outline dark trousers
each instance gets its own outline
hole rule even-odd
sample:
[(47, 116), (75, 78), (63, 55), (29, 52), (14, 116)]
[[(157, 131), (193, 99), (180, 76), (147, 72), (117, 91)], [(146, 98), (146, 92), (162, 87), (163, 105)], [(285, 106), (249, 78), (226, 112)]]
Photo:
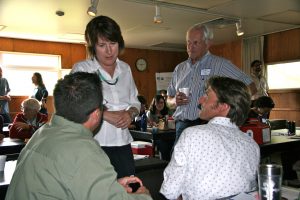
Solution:
[(109, 158), (112, 165), (117, 173), (117, 178), (121, 178), (127, 176), (135, 175), (135, 165), (133, 156), (131, 146), (129, 143), (128, 145), (122, 146), (102, 146), (102, 148), (105, 152)]
[(4, 124), (8, 125), (9, 123), (13, 123), (12, 122), (10, 115), (7, 113), (4, 113), (0, 114), (3, 118)]

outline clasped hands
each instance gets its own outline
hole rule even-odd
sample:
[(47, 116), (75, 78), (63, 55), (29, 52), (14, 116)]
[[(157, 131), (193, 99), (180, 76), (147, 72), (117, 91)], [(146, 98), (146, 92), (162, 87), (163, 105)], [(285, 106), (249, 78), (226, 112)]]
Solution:
[(118, 128), (123, 128), (121, 129), (129, 128), (127, 127), (131, 124), (132, 118), (131, 120), (131, 116), (129, 112), (125, 110), (121, 110), (119, 111), (104, 111), (104, 119), (111, 124)]
[(17, 131), (25, 130), (29, 130), (30, 128), (31, 127), (27, 124), (22, 122), (15, 122), (14, 125)]
[(130, 183), (134, 183), (138, 182), (140, 185), (140, 186), (135, 193), (138, 194), (148, 194), (148, 195), (150, 194), (147, 188), (143, 186), (142, 182), (139, 178), (134, 176), (129, 176), (131, 177), (124, 177), (117, 180), (119, 184), (120, 184), (124, 187), (127, 192), (128, 193), (132, 193), (132, 189), (129, 185)]

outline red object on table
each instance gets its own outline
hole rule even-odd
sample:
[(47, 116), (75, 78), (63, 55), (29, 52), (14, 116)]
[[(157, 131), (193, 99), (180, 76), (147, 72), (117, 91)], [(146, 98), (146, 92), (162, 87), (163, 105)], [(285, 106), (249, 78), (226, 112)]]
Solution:
[(131, 143), (131, 146), (133, 154), (144, 155), (150, 155), (148, 156), (153, 157), (153, 148), (151, 143), (142, 141), (135, 141)]
[(258, 119), (250, 118), (245, 124), (240, 127), (240, 130), (244, 132), (254, 139), (257, 143), (258, 144), (262, 144), (271, 142), (271, 133), (270, 126), (267, 124), (260, 122)]

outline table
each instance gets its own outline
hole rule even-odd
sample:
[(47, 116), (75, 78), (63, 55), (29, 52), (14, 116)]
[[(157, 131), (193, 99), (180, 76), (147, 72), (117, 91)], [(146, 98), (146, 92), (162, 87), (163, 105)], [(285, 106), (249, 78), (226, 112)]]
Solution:
[(291, 151), (296, 150), (294, 151), (300, 150), (300, 137), (291, 136), (277, 135), (272, 135), (271, 138), (271, 142), (269, 143), (264, 144), (260, 145), (260, 149), (262, 157), (263, 156), (267, 156), (275, 152), (280, 152)]
[(2, 130), (2, 131), (6, 138), (7, 137), (9, 136), (9, 130), (8, 126), (4, 126)]
[(25, 146), (27, 144), (21, 139), (14, 139), (7, 137), (3, 139), (4, 140), (0, 142), (0, 155), (8, 155), (8, 158), (11, 155), (18, 155)]

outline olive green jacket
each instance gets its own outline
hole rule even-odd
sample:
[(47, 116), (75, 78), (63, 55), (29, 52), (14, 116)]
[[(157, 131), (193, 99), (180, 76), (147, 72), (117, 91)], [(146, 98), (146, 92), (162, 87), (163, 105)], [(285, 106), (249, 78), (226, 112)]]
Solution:
[(6, 200), (48, 200), (52, 199), (71, 200), (106, 200), (110, 199), (123, 200), (143, 199), (147, 200), (153, 198), (144, 194), (128, 194), (122, 186), (116, 181), (116, 173), (110, 163), (109, 159), (99, 145), (97, 141), (93, 139), (93, 134), (81, 124), (77, 124), (67, 120), (60, 116), (54, 115), (50, 123), (43, 126), (36, 132), (22, 151), (19, 157), (17, 164), (16, 169), (6, 195)]

